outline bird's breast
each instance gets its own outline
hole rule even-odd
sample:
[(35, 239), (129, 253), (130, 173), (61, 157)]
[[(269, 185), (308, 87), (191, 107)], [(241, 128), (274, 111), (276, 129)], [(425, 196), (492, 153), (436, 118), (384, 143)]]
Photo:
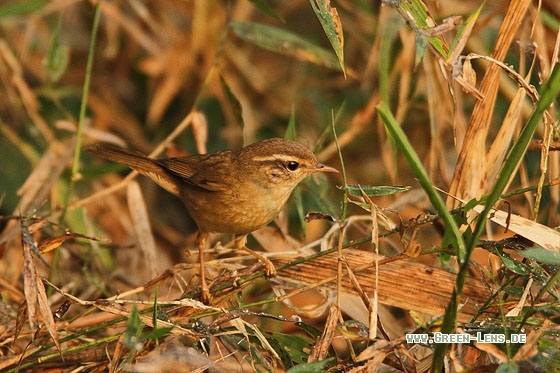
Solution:
[(292, 190), (284, 190), (276, 188), (273, 193), (271, 189), (251, 186), (239, 186), (225, 191), (216, 192), (198, 191), (182, 195), (183, 200), (191, 216), (196, 222), (200, 230), (211, 232), (239, 234), (246, 234), (254, 231), (268, 224), (277, 216), (284, 206)]

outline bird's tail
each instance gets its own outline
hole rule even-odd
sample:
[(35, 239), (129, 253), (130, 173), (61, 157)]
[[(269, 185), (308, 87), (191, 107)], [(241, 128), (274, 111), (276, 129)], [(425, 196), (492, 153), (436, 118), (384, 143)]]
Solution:
[(84, 149), (84, 150), (97, 156), (117, 163), (125, 165), (146, 176), (171, 193), (177, 195), (179, 195), (176, 184), (172, 182), (165, 168), (156, 160), (148, 157), (144, 155), (111, 145), (105, 144), (97, 144), (90, 147)]

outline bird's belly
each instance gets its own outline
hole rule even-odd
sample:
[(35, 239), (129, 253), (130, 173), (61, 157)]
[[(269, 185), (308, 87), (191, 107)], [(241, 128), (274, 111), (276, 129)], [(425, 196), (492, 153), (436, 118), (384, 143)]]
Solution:
[(233, 196), (223, 196), (218, 193), (213, 195), (211, 199), (207, 198), (192, 198), (185, 202), (191, 216), (196, 222), (200, 230), (210, 232), (240, 234), (246, 234), (254, 231), (268, 224), (277, 216), (284, 205), (285, 201), (273, 201), (265, 195), (253, 196), (251, 200), (245, 201)]

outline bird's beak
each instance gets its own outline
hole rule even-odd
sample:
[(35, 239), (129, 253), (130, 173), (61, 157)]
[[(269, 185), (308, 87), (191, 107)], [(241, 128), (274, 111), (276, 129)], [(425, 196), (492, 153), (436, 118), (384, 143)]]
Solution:
[(317, 172), (326, 172), (339, 173), (339, 172), (336, 168), (319, 163), (316, 167), (314, 171)]

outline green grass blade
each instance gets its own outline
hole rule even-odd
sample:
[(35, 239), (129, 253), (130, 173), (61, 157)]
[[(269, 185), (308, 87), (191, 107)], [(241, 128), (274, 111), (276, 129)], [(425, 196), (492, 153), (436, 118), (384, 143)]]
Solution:
[(341, 67), (335, 55), (330, 51), (313, 44), (297, 35), (279, 28), (256, 23), (235, 21), (231, 23), (231, 27), (235, 34), (247, 42), (254, 44), (264, 49), (305, 61), (341, 71)]
[(330, 0), (310, 0), (312, 8), (321, 24), (326, 35), (338, 59), (341, 69), (345, 75), (344, 58), (344, 40), (341, 20), (335, 7), (331, 6)]
[(382, 102), (377, 106), (377, 111), (383, 120), (388, 131), (392, 136), (398, 147), (400, 149), (429, 198), (433, 206), (442, 219), (446, 228), (446, 231), (449, 235), (450, 241), (453, 245), (458, 258), (461, 263), (465, 260), (466, 250), (464, 242), (458, 227), (446, 207), (444, 202), (432, 184), (430, 179), (418, 155), (414, 150), (412, 146), (401, 127), (399, 126), (386, 103)]

